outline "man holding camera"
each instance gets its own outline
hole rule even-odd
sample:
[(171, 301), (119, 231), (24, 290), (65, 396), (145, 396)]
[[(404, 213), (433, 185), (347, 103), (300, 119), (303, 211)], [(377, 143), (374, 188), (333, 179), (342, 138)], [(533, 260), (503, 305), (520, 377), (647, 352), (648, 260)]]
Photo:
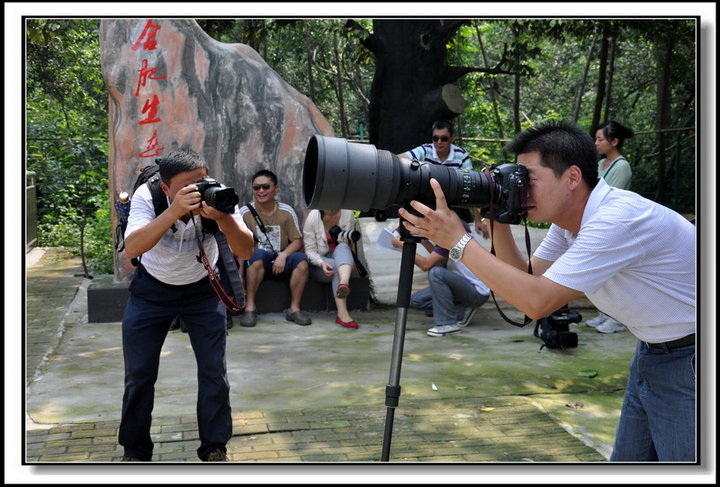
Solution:
[(253, 233), (257, 245), (250, 259), (245, 262), (246, 282), (246, 304), (244, 312), (239, 317), (240, 326), (253, 327), (257, 322), (257, 311), (255, 297), (262, 281), (267, 278), (289, 279), (291, 296), (290, 306), (285, 313), (286, 320), (303, 326), (310, 325), (312, 321), (308, 314), (300, 309), (301, 299), (310, 274), (306, 255), (303, 251), (303, 242), (298, 217), (291, 206), (277, 201), (278, 183), (277, 176), (270, 170), (260, 170), (252, 176), (253, 202), (243, 205), (240, 210), (245, 223)]
[(448, 208), (443, 190), (436, 180), (431, 181), (437, 204), (436, 211), (419, 202), (411, 202), (421, 218), (401, 208), (407, 230), (448, 248), (496, 293), (531, 318), (538, 319), (548, 315), (583, 293), (602, 311), (621, 320), (639, 339), (633, 358), (611, 461), (691, 462), (696, 460), (695, 443), (695, 227), (676, 212), (631, 192), (611, 187), (598, 177), (596, 152), (592, 138), (573, 124), (565, 122), (552, 122), (519, 133), (507, 148), (527, 170), (529, 178), (528, 217), (532, 221), (553, 223), (531, 260), (533, 273), (526, 273), (526, 264), (507, 225), (495, 223), (492, 231), (497, 257), (470, 239), (458, 218)]
[(198, 370), (198, 398), (197, 409), (200, 443), (197, 456), (204, 461), (227, 461), (226, 444), (232, 436), (232, 424), (225, 356), (226, 336), (225, 308), (211, 286), (206, 268), (199, 260), (200, 246), (213, 267), (218, 261), (219, 251), (214, 235), (200, 230), (201, 217), (214, 221), (225, 236), (233, 253), (240, 258), (249, 258), (253, 247), (252, 234), (244, 224), (235, 205), (233, 213), (225, 213), (209, 205), (198, 190), (198, 183), (209, 174), (207, 166), (198, 154), (188, 149), (176, 149), (157, 162), (159, 166), (160, 186), (170, 204), (165, 211), (156, 216), (150, 189), (145, 183), (133, 194), (125, 237), (125, 252), (129, 258), (141, 258), (129, 288), (130, 294), (122, 323), (123, 348), (125, 369), (125, 388), (118, 442), (124, 447), (123, 461), (151, 461), (153, 446), (150, 434), (154, 396), (154, 385), (157, 379), (161, 349), (172, 320), (178, 315), (183, 318), (195, 356)]

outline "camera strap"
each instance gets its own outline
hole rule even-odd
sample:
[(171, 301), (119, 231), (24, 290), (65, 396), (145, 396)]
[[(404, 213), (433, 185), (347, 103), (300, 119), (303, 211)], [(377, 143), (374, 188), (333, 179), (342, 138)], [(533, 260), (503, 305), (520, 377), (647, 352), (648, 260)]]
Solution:
[(205, 268), (208, 274), (209, 281), (216, 295), (227, 309), (232, 312), (238, 312), (245, 308), (245, 293), (242, 278), (240, 277), (237, 264), (225, 236), (219, 229), (212, 233), (215, 238), (218, 245), (219, 253), (229, 281), (231, 285), (233, 296), (229, 296), (224, 287), (220, 278), (214, 270), (210, 263), (199, 235), (200, 229), (198, 225), (195, 230), (199, 253), (198, 258)]
[[(489, 183), (490, 189), (490, 201), (491, 201), (489, 214), (494, 216), (495, 187), (495, 183), (492, 177), (491, 172), (495, 165), (490, 166), (492, 167), (482, 169)], [(526, 314), (522, 323), (514, 321), (505, 315), (501, 309), (496, 299), (494, 292), (491, 290), (492, 297), (498, 311), (502, 318), (507, 322), (515, 326), (523, 327), (533, 321)], [(527, 219), (524, 223), (525, 229), (525, 237), (526, 249), (528, 257), (528, 273), (532, 275), (531, 254), (531, 245), (529, 233), (527, 226)], [(494, 220), (489, 218), (490, 223), (491, 245), (490, 251), (493, 256), (497, 256), (494, 245)]]
[[(515, 326), (522, 327), (532, 322), (532, 319), (525, 315), (522, 323), (514, 321), (505, 315), (499, 306), (493, 291), (491, 289), (491, 294), (494, 302), (499, 313), (505, 321)], [(528, 257), (528, 273), (532, 275), (532, 267), (530, 259), (531, 246), (530, 241), (529, 232), (527, 228), (527, 222), (525, 222), (525, 238)], [(494, 244), (493, 233), (493, 226), (494, 221), (490, 218), (491, 247), (490, 251), (492, 255), (496, 255)]]
[(277, 254), (268, 236), (264, 225), (257, 212), (251, 203), (246, 203), (246, 207), (249, 209), (255, 220), (257, 225), (265, 236), (268, 244), (273, 253)]
[(368, 274), (367, 270), (360, 260), (357, 254), (356, 247), (356, 243), (352, 243), (350, 246), (352, 256), (360, 277), (365, 278)]

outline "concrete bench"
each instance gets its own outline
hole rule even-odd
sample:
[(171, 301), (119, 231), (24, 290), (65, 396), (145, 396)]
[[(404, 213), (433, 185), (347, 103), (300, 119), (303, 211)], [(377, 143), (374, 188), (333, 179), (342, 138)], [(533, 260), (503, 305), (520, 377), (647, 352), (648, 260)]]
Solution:
[[(88, 323), (100, 323), (121, 322), (129, 295), (128, 284), (113, 283), (112, 276), (102, 276), (93, 280), (88, 289)], [(289, 282), (277, 280), (266, 280), (261, 284), (256, 301), (257, 308), (259, 313), (267, 313), (282, 312), (289, 307), (290, 301)], [(312, 312), (331, 311), (336, 310), (330, 283), (322, 283), (310, 278), (304, 292), (301, 304), (303, 310)], [(348, 310), (368, 310), (370, 306), (370, 282), (368, 278), (352, 278), (349, 283), (352, 291), (348, 298)]]
[[(290, 296), (289, 282), (285, 280), (265, 280), (261, 284), (256, 297), (256, 304), (258, 313), (277, 313), (282, 312), (290, 306)], [(331, 311), (336, 310), (331, 284), (320, 282), (310, 278), (305, 288), (301, 303), (301, 310), (312, 312)], [(368, 278), (352, 278), (349, 283), (351, 292), (347, 299), (348, 310), (368, 310), (370, 306), (370, 282)]]

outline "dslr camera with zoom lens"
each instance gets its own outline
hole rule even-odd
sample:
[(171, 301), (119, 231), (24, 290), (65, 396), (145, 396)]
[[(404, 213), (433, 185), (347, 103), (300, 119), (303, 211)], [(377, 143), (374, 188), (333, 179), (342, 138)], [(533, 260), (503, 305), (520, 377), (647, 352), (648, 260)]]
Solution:
[(402, 206), (416, 200), (434, 208), (435, 204), (434, 193), (429, 183), (431, 177), (439, 181), (449, 207), (474, 208), (490, 208), (489, 216), (500, 223), (519, 224), (527, 214), (528, 175), (525, 166), (518, 164), (505, 164), (479, 172), (403, 159), (388, 151), (376, 149), (372, 144), (348, 143), (346, 139), (316, 135), (309, 140), (305, 157), (303, 175), (303, 192), (306, 205), (312, 209), (322, 209), (383, 210), (392, 206)]
[(235, 211), (235, 207), (239, 201), (239, 197), (233, 188), (228, 187), (224, 187), (217, 181), (209, 177), (205, 177), (195, 183), (201, 195), (201, 200), (207, 202), (208, 205), (224, 213), (231, 214)]
[(336, 225), (328, 230), (335, 244), (337, 244), (346, 239), (353, 242), (357, 242), (361, 237), (360, 231), (355, 230), (343, 231), (340, 226)]
[(570, 310), (568, 306), (565, 305), (551, 314), (538, 320), (533, 334), (544, 342), (543, 346), (552, 349), (564, 349), (577, 347), (578, 343), (578, 337), (576, 333), (570, 331), (569, 325), (572, 323), (578, 323), (582, 321), (582, 316), (579, 312)]

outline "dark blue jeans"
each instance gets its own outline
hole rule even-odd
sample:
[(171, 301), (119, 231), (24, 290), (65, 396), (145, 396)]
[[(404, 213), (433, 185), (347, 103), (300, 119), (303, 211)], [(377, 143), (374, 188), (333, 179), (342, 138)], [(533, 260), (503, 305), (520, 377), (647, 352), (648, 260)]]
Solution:
[[(154, 401), (155, 384), (158, 374), (161, 349), (173, 318), (178, 314), (183, 317), (196, 360), (198, 388), (197, 411), (200, 445), (197, 456), (203, 460), (211, 450), (218, 448), (224, 451), (232, 433), (232, 423), (229, 396), (229, 384), (226, 371), (226, 327), (225, 310), (206, 279), (188, 285), (178, 286), (167, 285), (156, 280), (139, 266), (129, 287), (130, 295), (122, 324), (122, 335), (125, 370), (125, 388), (119, 432), (119, 442), (124, 448), (125, 455), (147, 461), (151, 460), (153, 449), (150, 431)], [(186, 373), (178, 369), (177, 374)]]
[(650, 348), (640, 340), (630, 364), (630, 373), (625, 394), (613, 452), (610, 460), (621, 462), (692, 462), (696, 461), (695, 440), (695, 376), (695, 346), (688, 346), (667, 351)]

